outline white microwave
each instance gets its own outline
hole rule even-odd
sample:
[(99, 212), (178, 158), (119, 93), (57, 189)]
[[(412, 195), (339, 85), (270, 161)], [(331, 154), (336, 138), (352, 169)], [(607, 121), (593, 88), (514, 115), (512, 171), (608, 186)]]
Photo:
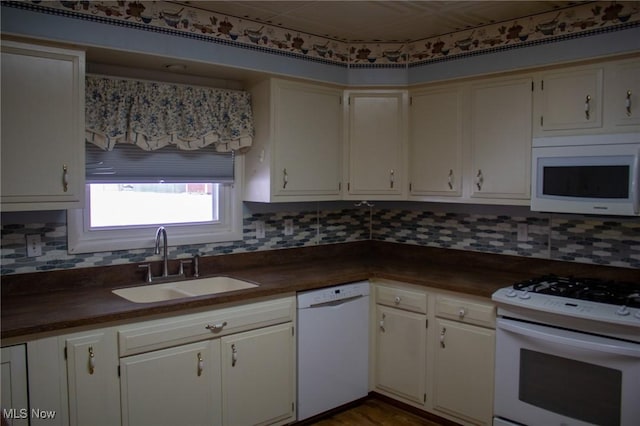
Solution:
[(640, 215), (640, 133), (628, 133), (624, 134), (534, 138), (532, 142), (532, 184), (531, 211), (589, 214), (635, 216)]

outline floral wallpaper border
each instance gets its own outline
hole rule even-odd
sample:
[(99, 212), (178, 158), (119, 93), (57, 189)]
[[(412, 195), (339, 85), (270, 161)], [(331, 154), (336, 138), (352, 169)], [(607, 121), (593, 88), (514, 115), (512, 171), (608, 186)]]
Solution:
[(419, 66), (427, 63), (521, 47), (640, 26), (640, 1), (608, 2), (589, 2), (551, 12), (529, 16), (472, 29), (404, 43), (350, 43), (296, 31), (255, 21), (210, 12), (165, 1), (54, 1), (27, 0), (23, 1), (2, 1), (3, 5), (82, 19), (102, 22), (151, 31), (156, 31), (248, 49), (294, 57), (301, 59), (333, 65), (360, 68), (401, 68)]

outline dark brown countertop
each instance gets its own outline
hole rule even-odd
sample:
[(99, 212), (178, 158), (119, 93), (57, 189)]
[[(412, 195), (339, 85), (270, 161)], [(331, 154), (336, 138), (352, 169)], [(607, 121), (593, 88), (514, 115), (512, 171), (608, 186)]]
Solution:
[(640, 273), (637, 269), (616, 268), (502, 255), (498, 255), (379, 242), (364, 241), (352, 243), (206, 257), (201, 258), (201, 276), (225, 275), (258, 283), (259, 287), (214, 295), (143, 304), (130, 302), (112, 293), (113, 288), (143, 285), (143, 273), (136, 264), (12, 275), (2, 277), (1, 320), (1, 339), (27, 340), (34, 335), (119, 321), (135, 320), (152, 315), (174, 313), (228, 303), (247, 301), (252, 299), (314, 289), (371, 278), (383, 278), (489, 298), (494, 291), (520, 280), (548, 273), (564, 275), (589, 276), (629, 281), (638, 280)]

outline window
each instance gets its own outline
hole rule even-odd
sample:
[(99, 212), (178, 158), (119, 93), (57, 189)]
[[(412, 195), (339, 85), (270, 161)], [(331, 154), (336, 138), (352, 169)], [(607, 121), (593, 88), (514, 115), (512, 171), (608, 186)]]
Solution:
[(149, 152), (129, 144), (119, 144), (111, 151), (104, 151), (90, 144), (86, 146), (86, 171), (85, 209), (68, 211), (69, 253), (84, 253), (153, 247), (156, 228), (161, 225), (167, 228), (170, 246), (237, 240), (242, 239), (241, 186), (243, 158), (230, 153), (220, 154), (210, 147), (194, 151), (181, 151), (172, 146)]

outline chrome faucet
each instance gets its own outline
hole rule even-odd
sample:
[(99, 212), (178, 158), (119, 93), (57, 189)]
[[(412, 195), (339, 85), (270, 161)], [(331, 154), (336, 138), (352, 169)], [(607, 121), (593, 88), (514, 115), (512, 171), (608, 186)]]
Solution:
[(155, 236), (155, 253), (156, 255), (160, 253), (160, 237), (162, 234), (163, 244), (163, 268), (162, 277), (168, 277), (168, 254), (167, 239), (167, 235), (166, 230), (164, 226), (160, 226), (157, 230)]

